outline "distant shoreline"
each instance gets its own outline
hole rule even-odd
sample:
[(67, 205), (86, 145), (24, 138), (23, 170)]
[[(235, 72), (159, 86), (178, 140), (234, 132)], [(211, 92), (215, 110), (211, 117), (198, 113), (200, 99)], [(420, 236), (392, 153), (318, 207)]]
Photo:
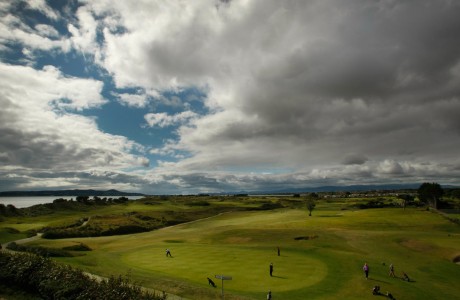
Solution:
[(10, 191), (0, 192), (0, 197), (29, 197), (40, 196), (63, 197), (69, 197), (69, 195), (74, 197), (79, 196), (105, 196), (103, 197), (111, 196), (145, 196), (145, 194), (132, 192), (124, 192), (112, 189), (104, 191), (98, 190), (94, 190), (90, 189), (82, 190), (75, 189), (73, 190), (62, 190), (28, 191)]
[[(36, 205), (42, 204), (53, 203), (57, 199), (65, 199), (68, 201), (75, 201), (78, 196), (74, 195), (62, 195), (58, 196), (28, 196), (0, 197), (0, 204), (5, 205), (12, 205), (17, 208), (23, 208), (30, 207)], [(146, 197), (143, 195), (139, 196), (125, 195), (116, 195), (112, 196), (96, 196), (102, 198), (111, 198), (116, 199), (122, 197), (128, 198), (130, 200), (137, 200)], [(92, 196), (88, 198), (95, 197)]]

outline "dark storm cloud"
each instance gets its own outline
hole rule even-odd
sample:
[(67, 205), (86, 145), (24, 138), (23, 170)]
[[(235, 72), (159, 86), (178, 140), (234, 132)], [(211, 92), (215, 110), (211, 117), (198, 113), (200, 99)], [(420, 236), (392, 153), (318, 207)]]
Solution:
[(343, 164), (348, 165), (360, 165), (365, 163), (368, 159), (365, 155), (359, 154), (350, 154), (346, 156), (345, 156), (343, 161), (342, 162)]
[(23, 190), (58, 189), (90, 188), (97, 189), (122, 189), (126, 191), (138, 191), (150, 183), (139, 176), (127, 173), (104, 171), (94, 171), (90, 172), (82, 171), (38, 171), (31, 169), (23, 169), (4, 171), (0, 171), (0, 191)]
[[(315, 124), (315, 119), (322, 117), (334, 118), (347, 121), (350, 117), (350, 113), (340, 111), (330, 115), (321, 113), (337, 99), (363, 99), (370, 107), (364, 113), (378, 116), (379, 112), (383, 114), (390, 110), (401, 110), (402, 114), (412, 106), (425, 106), (429, 110), (429, 102), (459, 96), (460, 85), (451, 85), (459, 82), (458, 75), (451, 71), (459, 64), (460, 41), (457, 37), (460, 30), (460, 9), (457, 3), (449, 5), (443, 1), (435, 3), (431, 1), (411, 2), (399, 2), (393, 5), (381, 5), (388, 2), (356, 2), (344, 1), (339, 4), (337, 16), (331, 13), (325, 22), (335, 23), (336, 28), (326, 36), (325, 41), (314, 42), (311, 48), (305, 47), (288, 54), (287, 63), (281, 62), (284, 74), (275, 68), (264, 70), (254, 85), (255, 89), (249, 94), (250, 100), (244, 103), (249, 113), (257, 113), (278, 125), (279, 122), (293, 122), (303, 118), (307, 124)], [(294, 29), (301, 33), (303, 26), (308, 27), (308, 22), (297, 24), (293, 22)], [(347, 16), (338, 21), (340, 13)], [(371, 111), (374, 106), (380, 111)]]

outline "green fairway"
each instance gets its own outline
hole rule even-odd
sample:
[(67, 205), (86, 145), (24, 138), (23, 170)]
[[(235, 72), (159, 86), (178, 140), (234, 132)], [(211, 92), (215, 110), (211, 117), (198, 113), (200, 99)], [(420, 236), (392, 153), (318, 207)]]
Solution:
[[(206, 277), (214, 277), (214, 274), (228, 274), (236, 277), (228, 284), (231, 289), (247, 292), (264, 292), (272, 285), (276, 285), (277, 291), (285, 291), (307, 287), (323, 280), (327, 273), (327, 266), (319, 260), (298, 253), (289, 251), (278, 257), (273, 255), (273, 249), (248, 248), (235, 246), (201, 245), (178, 245), (171, 245), (174, 250), (173, 258), (162, 258), (158, 254), (164, 252), (164, 247), (145, 248), (141, 250), (132, 252), (122, 257), (123, 264), (131, 265), (147, 271), (156, 270), (162, 270), (165, 275), (191, 281), (197, 284), (203, 283)], [(275, 269), (273, 277), (269, 278), (269, 262), (274, 262)], [(294, 280), (297, 275), (303, 280)], [(255, 285), (254, 283), (263, 283), (263, 285)]]
[[(410, 208), (405, 210), (398, 208), (352, 210), (328, 203), (319, 203), (311, 218), (304, 209), (286, 208), (273, 210), (229, 212), (195, 221), (140, 234), (92, 238), (77, 238), (58, 240), (37, 240), (34, 244), (60, 248), (81, 242), (94, 249), (82, 255), (58, 260), (103, 276), (116, 274), (127, 275), (136, 282), (146, 287), (162, 290), (191, 299), (217, 299), (221, 294), (221, 281), (213, 277), (217, 274), (232, 276), (232, 280), (224, 281), (226, 299), (264, 299), (267, 292), (271, 290), (275, 299), (374, 299), (371, 290), (374, 285), (380, 285), (382, 292), (390, 291), (397, 299), (457, 299), (459, 294), (460, 265), (453, 262), (454, 258), (460, 254), (460, 227), (437, 214), (423, 209)], [(364, 278), (362, 266), (366, 261), (370, 266), (370, 275), (368, 281)], [(389, 264), (394, 263), (397, 278), (388, 277)], [(411, 276), (412, 282), (402, 281), (402, 271)], [(213, 288), (208, 285), (207, 277), (212, 278), (219, 287)], [(274, 265), (273, 277), (269, 275), (270, 262)], [(172, 257), (166, 257), (165, 248), (171, 249)], [(280, 256), (276, 255), (278, 246), (281, 251)], [(143, 207), (138, 205), (137, 210), (141, 211)]]

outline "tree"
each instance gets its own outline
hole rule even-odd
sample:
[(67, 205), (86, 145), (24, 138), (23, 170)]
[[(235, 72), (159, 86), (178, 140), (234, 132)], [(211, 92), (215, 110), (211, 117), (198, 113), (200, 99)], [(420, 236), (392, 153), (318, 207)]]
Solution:
[(309, 212), (309, 216), (313, 215), (312, 214), (312, 210), (313, 211), (316, 205), (314, 198), (315, 200), (315, 198), (311, 196), (309, 196), (308, 198), (307, 196), (306, 202), (306, 206)]
[(414, 196), (413, 196), (409, 194), (402, 194), (397, 197), (402, 200), (402, 206), (404, 210), (408, 204), (414, 201)]
[(443, 190), (439, 184), (437, 183), (429, 183), (425, 182), (419, 187), (418, 192), (418, 198), (423, 202), (431, 206), (437, 210), (438, 204), (443, 194)]
[(460, 189), (455, 189), (451, 191), (451, 197), (458, 199), (460, 199)]
[(89, 200), (89, 196), (77, 196), (76, 199), (76, 201), (80, 203), (87, 204)]

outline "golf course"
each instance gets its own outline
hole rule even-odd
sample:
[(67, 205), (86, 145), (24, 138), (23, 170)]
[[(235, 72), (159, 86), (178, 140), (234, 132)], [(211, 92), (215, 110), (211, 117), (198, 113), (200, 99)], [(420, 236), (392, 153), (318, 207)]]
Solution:
[[(19, 219), (4, 218), (0, 227), (22, 230), (68, 221), (73, 218), (85, 216), (90, 218), (88, 223), (105, 212), (112, 214), (129, 212), (159, 214), (165, 211), (180, 211), (182, 215), (194, 215), (193, 220), (142, 233), (94, 237), (80, 237), (61, 239), (36, 239), (27, 245), (61, 249), (78, 244), (87, 245), (92, 251), (78, 252), (74, 256), (53, 258), (60, 263), (69, 265), (102, 277), (117, 275), (127, 276), (139, 286), (172, 294), (184, 299), (220, 299), (223, 291), (225, 299), (265, 299), (269, 290), (275, 299), (380, 299), (372, 293), (372, 288), (378, 284), (383, 297), (388, 291), (397, 299), (460, 299), (460, 266), (458, 262), (460, 255), (460, 226), (444, 217), (439, 212), (421, 207), (392, 207), (359, 209), (349, 205), (350, 199), (318, 199), (311, 216), (301, 200), (273, 197), (245, 199), (205, 198), (207, 214), (203, 215), (204, 207), (186, 205), (186, 201), (167, 200), (150, 203), (140, 200), (128, 204), (100, 210), (32, 217)], [(261, 203), (282, 203), (271, 209), (257, 209)], [(369, 279), (365, 278), (363, 269), (364, 262), (370, 266)], [(395, 277), (389, 275), (389, 265), (394, 265)], [(207, 278), (213, 279), (217, 287), (209, 286)], [(409, 276), (410, 281), (403, 280), (403, 272)], [(272, 277), (268, 269), (272, 262), (273, 268)], [(218, 279), (215, 275), (224, 275), (226, 280)], [(170, 249), (171, 257), (166, 257), (166, 249)], [(3, 235), (3, 243), (7, 237)]]

